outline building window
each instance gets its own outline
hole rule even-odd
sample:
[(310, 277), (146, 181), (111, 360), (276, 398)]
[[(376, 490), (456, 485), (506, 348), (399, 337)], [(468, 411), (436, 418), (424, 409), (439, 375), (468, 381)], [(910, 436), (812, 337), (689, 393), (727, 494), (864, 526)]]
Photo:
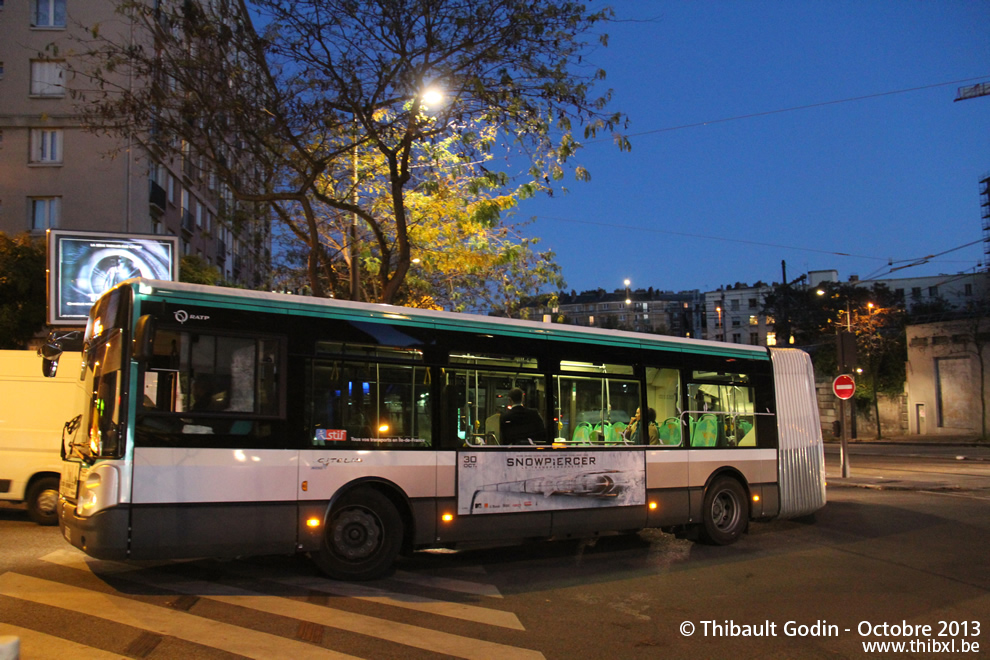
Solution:
[(938, 295), (938, 287), (936, 286), (930, 286), (928, 292), (930, 297), (937, 297)]
[(911, 292), (912, 298), (916, 299), (920, 299), (921, 295), (921, 288), (919, 287), (913, 287)]
[(32, 27), (63, 28), (66, 26), (66, 0), (33, 0), (34, 9), (32, 17)]
[(776, 336), (775, 332), (768, 332), (766, 338), (766, 346), (776, 346)]
[(0, 79), (2, 79), (4, 74), (4, 65), (3, 61), (0, 61)]
[(62, 151), (63, 133), (62, 129), (30, 129), (30, 162), (51, 164), (62, 163)]
[(757, 308), (757, 304), (758, 302), (756, 298), (750, 298), (748, 301), (748, 305), (749, 309), (755, 309)]
[(964, 295), (968, 297), (973, 295), (973, 287), (971, 283), (968, 283), (964, 285)]
[(733, 333), (732, 338), (733, 336), (732, 343), (740, 344), (741, 342), (741, 333)]
[(31, 82), (30, 95), (35, 96), (60, 98), (65, 96), (64, 79), (64, 62), (55, 60), (31, 60)]
[(31, 218), (30, 219), (30, 229), (33, 231), (41, 231), (58, 226), (60, 200), (59, 197), (40, 197), (36, 198), (29, 198)]
[(750, 339), (749, 343), (754, 346), (759, 345), (759, 334), (757, 333), (750, 333), (749, 338)]
[(757, 326), (758, 324), (758, 317), (755, 315), (750, 315), (749, 318), (749, 325), (752, 326)]
[(731, 300), (730, 301), (730, 309), (734, 311), (738, 311), (740, 307), (740, 303), (739, 299), (733, 299)]

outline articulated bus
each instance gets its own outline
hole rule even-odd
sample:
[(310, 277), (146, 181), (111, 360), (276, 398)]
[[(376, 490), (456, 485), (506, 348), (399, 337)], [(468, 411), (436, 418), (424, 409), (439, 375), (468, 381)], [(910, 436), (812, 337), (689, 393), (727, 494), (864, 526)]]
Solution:
[[(308, 553), (323, 572), (336, 579), (370, 579), (386, 574), (399, 552), (436, 547), (584, 537), (654, 527), (679, 532), (716, 545), (735, 542), (753, 520), (807, 516), (825, 505), (824, 459), (812, 368), (806, 353), (671, 337), (146, 280), (130, 280), (105, 293), (93, 306), (84, 339), (84, 390), (90, 394), (77, 430), (64, 436), (58, 519), (65, 539), (96, 558), (133, 560)], [(521, 439), (501, 420), (513, 389), (541, 419)]]

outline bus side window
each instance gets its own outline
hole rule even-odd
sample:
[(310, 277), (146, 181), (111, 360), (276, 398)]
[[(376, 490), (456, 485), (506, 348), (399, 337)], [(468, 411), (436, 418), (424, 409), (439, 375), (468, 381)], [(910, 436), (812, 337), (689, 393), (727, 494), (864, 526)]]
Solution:
[(342, 449), (420, 448), (432, 446), (432, 422), (430, 398), (430, 375), (427, 367), (420, 365), (401, 365), (318, 359), (312, 362), (308, 395), (306, 403), (310, 443), (314, 447), (330, 447)]
[[(755, 408), (755, 388), (745, 382), (745, 376), (734, 374), (704, 374), (710, 382), (688, 383), (690, 447), (757, 447), (757, 418)], [(718, 378), (726, 382), (715, 382)]]
[(646, 443), (640, 439), (640, 421), (635, 417), (638, 410), (643, 420), (644, 427), (648, 429), (648, 410), (645, 416), (641, 410), (641, 381), (634, 379), (632, 366), (570, 361), (561, 362), (562, 371), (574, 372), (554, 377), (555, 413), (557, 420), (557, 444), (621, 446)]
[[(525, 373), (514, 373), (498, 370), (463, 368), (444, 370), (444, 409), (445, 447), (450, 448), (468, 446), (495, 446), (505, 444), (501, 434), (501, 416), (509, 404), (509, 391), (519, 387), (524, 393), (523, 406), (537, 411), (542, 418), (546, 401), (542, 376)], [(532, 441), (538, 444), (547, 444), (546, 431)]]
[(138, 425), (145, 430), (162, 433), (245, 435), (259, 433), (259, 424), (251, 418), (277, 417), (280, 408), (279, 375), (279, 340), (272, 338), (214, 335), (161, 328), (155, 335), (153, 353), (144, 371)]

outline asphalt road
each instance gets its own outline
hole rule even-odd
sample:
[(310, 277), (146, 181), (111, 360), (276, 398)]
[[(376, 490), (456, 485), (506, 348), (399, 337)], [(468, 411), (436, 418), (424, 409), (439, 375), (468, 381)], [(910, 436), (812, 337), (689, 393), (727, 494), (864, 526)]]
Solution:
[[(703, 546), (654, 530), (592, 541), (544, 542), (468, 551), (419, 553), (402, 561), (390, 578), (356, 586), (320, 578), (304, 558), (280, 557), (135, 565), (89, 560), (62, 541), (57, 529), (36, 527), (20, 509), (0, 507), (0, 633), (21, 636), (23, 658), (337, 658), (726, 658), (838, 658), (893, 657), (894, 650), (866, 652), (864, 642), (914, 642), (914, 657), (945, 655), (944, 642), (986, 653), (990, 640), (990, 570), (986, 548), (990, 533), (990, 477), (985, 456), (946, 449), (931, 456), (908, 447), (854, 449), (852, 480), (829, 479), (829, 503), (813, 520), (756, 523), (739, 543), (728, 547)], [(828, 472), (838, 468), (837, 453), (827, 451)]]

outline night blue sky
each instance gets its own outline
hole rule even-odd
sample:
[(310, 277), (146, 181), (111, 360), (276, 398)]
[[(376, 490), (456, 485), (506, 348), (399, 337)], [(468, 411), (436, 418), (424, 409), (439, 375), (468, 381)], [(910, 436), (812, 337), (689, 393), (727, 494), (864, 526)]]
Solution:
[(608, 140), (587, 145), (576, 161), (591, 170), (592, 182), (567, 181), (568, 194), (522, 202), (513, 220), (536, 219), (525, 231), (556, 252), (569, 289), (620, 288), (625, 277), (638, 287), (709, 290), (736, 282), (781, 281), (781, 260), (786, 260), (788, 280), (810, 270), (837, 269), (841, 278), (888, 273), (888, 258), (896, 264), (979, 241), (921, 266), (896, 271), (891, 278), (971, 271), (983, 258), (979, 179), (990, 171), (990, 96), (953, 103), (958, 87), (990, 80), (990, 1), (709, 2), (619, 0), (612, 4), (620, 21), (608, 26), (609, 46), (591, 53), (590, 60), (607, 71), (606, 86), (615, 90), (612, 108), (629, 114), (633, 151), (623, 154)]

